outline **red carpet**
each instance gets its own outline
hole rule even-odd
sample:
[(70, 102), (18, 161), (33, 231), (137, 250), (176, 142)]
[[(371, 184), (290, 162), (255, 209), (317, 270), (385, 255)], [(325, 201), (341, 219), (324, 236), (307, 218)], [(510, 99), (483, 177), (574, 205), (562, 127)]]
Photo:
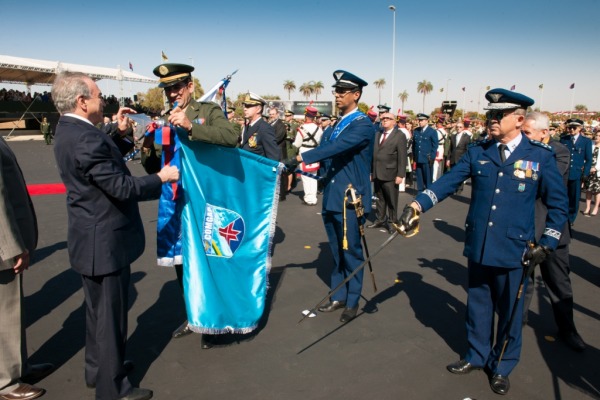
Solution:
[(33, 184), (27, 185), (28, 193), (29, 191), (30, 196), (42, 195), (61, 194), (66, 193), (66, 189), (63, 183), (51, 183), (49, 184)]

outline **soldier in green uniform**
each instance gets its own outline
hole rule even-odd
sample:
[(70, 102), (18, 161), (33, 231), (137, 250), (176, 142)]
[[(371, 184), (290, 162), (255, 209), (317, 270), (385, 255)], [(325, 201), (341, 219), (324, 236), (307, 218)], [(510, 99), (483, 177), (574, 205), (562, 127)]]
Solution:
[(40, 127), (41, 132), (43, 136), (47, 146), (51, 144), (52, 136), (52, 132), (49, 124), (46, 117), (43, 117)]
[[(287, 148), (287, 158), (294, 158), (298, 153), (298, 148), (294, 147), (293, 144), (296, 136), (297, 130), (300, 125), (294, 118), (294, 112), (290, 110), (286, 110), (284, 113), (284, 123), (286, 127), (286, 139), (288, 143)], [(289, 191), (296, 186), (296, 174), (292, 173), (287, 173), (287, 191)]]
[[(210, 102), (198, 102), (193, 99), (194, 85), (191, 74), (195, 67), (183, 64), (174, 64), (170, 63), (160, 65), (153, 70), (154, 74), (159, 77), (159, 87), (164, 89), (165, 95), (171, 108), (164, 116), (162, 121), (157, 121), (146, 129), (154, 129), (158, 122), (187, 132), (190, 139), (231, 147), (235, 147), (238, 141), (239, 135), (232, 124), (226, 119), (222, 110), (217, 104)], [(159, 202), (160, 215), (157, 228), (158, 232), (174, 232), (175, 235), (160, 235), (157, 244), (157, 265), (175, 268), (178, 282), (183, 292), (183, 262), (181, 250), (181, 214), (183, 196), (175, 196), (172, 184), (164, 184)], [(153, 141), (154, 135), (146, 135), (142, 148), (142, 164), (148, 173), (159, 171), (163, 162), (161, 158), (163, 147), (173, 155), (175, 148), (174, 140), (164, 146), (158, 145)], [(186, 320), (173, 334), (173, 338), (180, 338), (192, 332)], [(210, 335), (202, 335), (202, 348), (207, 349), (212, 347), (214, 337)], [(179, 190), (181, 184), (180, 180), (177, 184)]]
[(235, 114), (236, 108), (234, 107), (227, 107), (227, 117), (228, 121), (232, 124), (239, 138), (241, 136), (242, 126), (237, 121)]

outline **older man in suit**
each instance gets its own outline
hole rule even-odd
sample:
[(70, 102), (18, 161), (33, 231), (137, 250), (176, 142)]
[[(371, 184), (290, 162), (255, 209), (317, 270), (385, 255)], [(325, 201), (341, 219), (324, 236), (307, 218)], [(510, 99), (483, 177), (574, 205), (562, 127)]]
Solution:
[(566, 121), (568, 133), (560, 137), (560, 142), (567, 147), (571, 154), (570, 165), (570, 169), (568, 181), (569, 211), (569, 221), (572, 226), (578, 214), (581, 189), (581, 183), (589, 176), (591, 167), (592, 157), (592, 140), (580, 134), (584, 125), (582, 120), (573, 118)]
[[(467, 151), (470, 141), (471, 143), (472, 134), (469, 129), (469, 122), (465, 120), (456, 124), (456, 129), (457, 131), (455, 135), (451, 135), (450, 140), (450, 154), (449, 158), (446, 162), (447, 168), (453, 168)], [(464, 183), (457, 189), (457, 194), (463, 191)]]
[(374, 191), (377, 198), (376, 203), (376, 220), (367, 228), (373, 228), (384, 227), (391, 234), (392, 230), (388, 222), (397, 223), (398, 186), (403, 183), (406, 175), (407, 153), (406, 136), (396, 126), (396, 121), (395, 116), (391, 113), (385, 113), (380, 116), (382, 131), (376, 133), (374, 148), (372, 170), (372, 180), (374, 184)]
[[(61, 115), (56, 131), (55, 156), (61, 177), (67, 189), (68, 233), (68, 251), (72, 268), (81, 274), (86, 307), (85, 381), (88, 387), (96, 388), (96, 400), (135, 400), (150, 399), (153, 392), (147, 389), (133, 388), (127, 377), (128, 368), (124, 366), (125, 346), (127, 335), (127, 311), (130, 265), (142, 254), (145, 244), (145, 237), (137, 201), (159, 198), (163, 182), (177, 182), (180, 172), (173, 166), (164, 167), (156, 174), (139, 177), (132, 176), (113, 140), (93, 125), (101, 121), (104, 101), (97, 85), (89, 76), (79, 73), (61, 73), (56, 78), (52, 90), (54, 104)], [(127, 129), (126, 112), (135, 112), (123, 107), (117, 114), (118, 128), (121, 132)]]
[[(580, 352), (585, 350), (585, 343), (578, 333), (575, 324), (573, 314), (573, 293), (570, 278), (569, 245), (571, 236), (569, 227), (565, 222), (559, 242), (554, 252), (550, 253), (540, 265), (540, 270), (552, 306), (559, 337), (573, 350)], [(563, 180), (563, 184), (567, 188), (570, 165), (570, 152), (565, 146), (557, 141), (550, 141), (548, 116), (538, 111), (527, 114), (522, 130), (528, 138), (548, 144), (555, 152), (558, 168)], [(539, 197), (535, 205), (535, 217), (536, 241), (542, 236), (545, 221), (548, 211)], [(527, 321), (529, 305), (533, 294), (532, 278), (528, 286), (524, 302), (523, 326)]]
[(46, 390), (24, 383), (24, 380), (39, 378), (51, 372), (54, 367), (50, 364), (31, 365), (27, 361), (27, 351), (23, 307), (22, 274), (29, 266), (31, 256), (37, 244), (38, 233), (35, 212), (21, 171), (14, 154), (4, 139), (0, 137), (0, 349), (2, 349), (0, 360), (0, 400), (33, 399), (43, 395)]

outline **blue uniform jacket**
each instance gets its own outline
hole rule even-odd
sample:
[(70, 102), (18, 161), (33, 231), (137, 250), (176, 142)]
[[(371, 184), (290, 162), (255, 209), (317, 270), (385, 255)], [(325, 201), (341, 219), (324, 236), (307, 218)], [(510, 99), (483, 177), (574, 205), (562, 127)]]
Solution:
[(342, 212), (344, 203), (344, 194), (350, 183), (362, 197), (365, 212), (371, 212), (371, 186), (370, 177), (375, 131), (372, 123), (365, 115), (351, 122), (333, 141), (325, 140), (320, 143), (319, 147), (302, 153), (302, 159), (307, 164), (320, 161), (325, 185), (323, 196), (323, 210)]
[(591, 167), (592, 157), (592, 140), (580, 134), (576, 142), (573, 143), (571, 135), (565, 135), (561, 136), (560, 141), (561, 144), (565, 145), (571, 154), (570, 165), (569, 180), (578, 180), (584, 177), (589, 176)]
[[(487, 140), (473, 144), (452, 170), (444, 175), (416, 198), (423, 211), (427, 211), (437, 203), (453, 193), (469, 177), (472, 181), (472, 194), (470, 206), (465, 225), (466, 232), (464, 254), (471, 261), (489, 266), (513, 268), (521, 267), (521, 260), (528, 240), (535, 241), (534, 209), (536, 198), (540, 197), (547, 209), (545, 229), (539, 243), (554, 249), (558, 245), (563, 227), (567, 221), (568, 197), (552, 150), (549, 146), (528, 139), (523, 135), (521, 142), (505, 162), (501, 163), (496, 140)], [(532, 170), (524, 174), (529, 161)], [(516, 162), (521, 160), (522, 170)]]
[(414, 161), (418, 163), (427, 163), (435, 160), (435, 158), (438, 146), (438, 134), (436, 130), (428, 126), (424, 129), (420, 128), (416, 128), (414, 131), (412, 144)]

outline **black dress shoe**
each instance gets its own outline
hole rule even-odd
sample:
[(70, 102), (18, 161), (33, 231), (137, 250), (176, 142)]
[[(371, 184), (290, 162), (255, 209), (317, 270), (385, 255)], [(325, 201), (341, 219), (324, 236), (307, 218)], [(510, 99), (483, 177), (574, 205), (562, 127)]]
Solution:
[(349, 322), (350, 321), (356, 317), (358, 309), (358, 306), (351, 308), (345, 308), (340, 318), (340, 322), (345, 323)]
[(577, 332), (566, 332), (564, 333), (560, 333), (559, 336), (570, 348), (578, 352), (583, 352), (586, 347), (585, 343)]
[(210, 349), (214, 346), (216, 337), (216, 335), (202, 334), (201, 343), (201, 348), (204, 350)]
[(19, 383), (16, 389), (9, 393), (4, 394), (0, 394), (0, 400), (28, 400), (37, 398), (41, 396), (45, 393), (44, 389), (33, 386), (23, 383)]
[(462, 375), (467, 374), (473, 371), (474, 370), (479, 370), (482, 368), (473, 366), (472, 364), (467, 361), (463, 359), (460, 360), (454, 363), (447, 365), (447, 370), (452, 373)]
[(323, 312), (331, 312), (341, 308), (344, 308), (346, 304), (344, 301), (339, 301), (335, 300), (329, 302), (318, 308), (318, 311)]
[(42, 379), (50, 374), (55, 370), (55, 366), (50, 363), (44, 363), (40, 364), (33, 364), (28, 367), (26, 375), (22, 376), (21, 380), (26, 383), (36, 382)]
[(153, 394), (152, 390), (140, 388), (133, 388), (131, 392), (125, 396), (120, 398), (119, 400), (147, 400), (152, 398)]
[(373, 229), (375, 228), (379, 228), (383, 226), (383, 223), (377, 222), (372, 223), (374, 224), (367, 225), (367, 228)]
[(490, 388), (496, 393), (502, 395), (506, 395), (510, 388), (510, 382), (508, 376), (498, 375), (500, 374), (494, 374), (489, 380)]
[(172, 333), (172, 338), (177, 339), (186, 336), (194, 332), (190, 329), (187, 319), (185, 322)]

